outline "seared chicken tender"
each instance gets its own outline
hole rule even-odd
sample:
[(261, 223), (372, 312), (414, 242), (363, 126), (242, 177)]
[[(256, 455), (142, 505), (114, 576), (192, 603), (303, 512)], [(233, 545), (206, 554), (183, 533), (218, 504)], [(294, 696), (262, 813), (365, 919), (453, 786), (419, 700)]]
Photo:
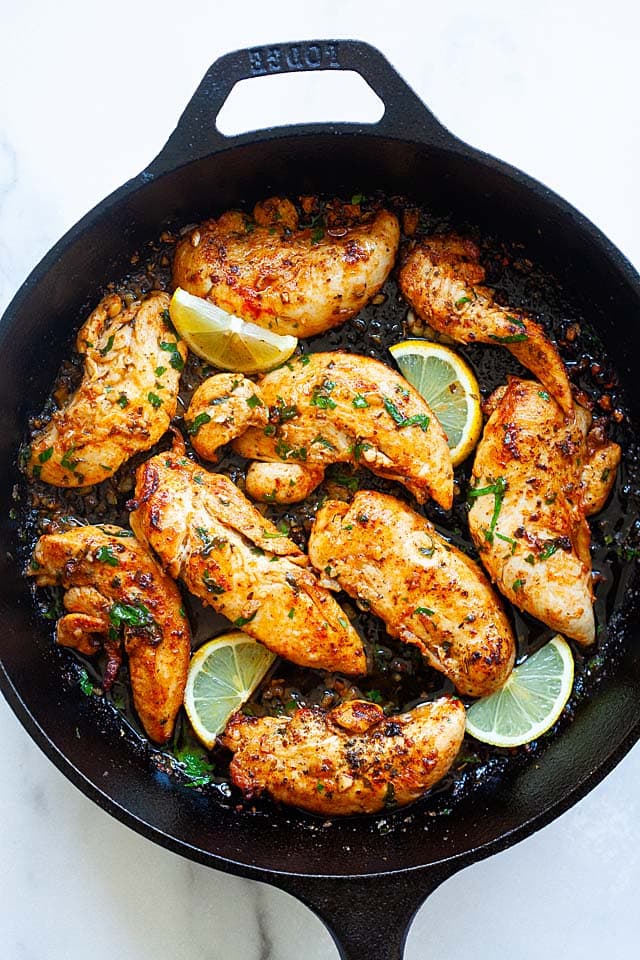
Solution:
[(249, 799), (267, 791), (276, 800), (323, 815), (345, 815), (377, 812), (387, 806), (403, 806), (419, 798), (446, 774), (458, 754), (465, 731), (465, 709), (459, 700), (444, 698), (419, 706), (404, 714), (387, 717), (378, 705), (364, 701), (347, 701), (327, 713), (318, 708), (301, 708), (291, 717), (248, 717), (238, 713), (232, 717), (221, 740), (234, 754), (230, 767), (232, 780)]
[(399, 273), (400, 289), (418, 315), (435, 329), (462, 343), (479, 342), (504, 346), (539, 379), (568, 415), (573, 413), (573, 399), (566, 371), (557, 349), (548, 338), (541, 326), (516, 309), (498, 305), (491, 290), (483, 285), (486, 273), (479, 262), (479, 248), (470, 240), (452, 234), (426, 238), (410, 251)]
[(88, 655), (95, 654), (102, 646), (107, 650), (108, 660), (103, 686), (109, 690), (121, 663), (121, 633), (127, 655), (135, 708), (148, 736), (157, 743), (165, 743), (172, 735), (176, 716), (182, 704), (190, 654), (191, 636), (178, 588), (130, 531), (111, 525), (77, 527), (61, 533), (46, 534), (37, 541), (29, 571), (38, 586), (62, 586), (66, 591), (63, 602), (67, 612), (57, 623), (57, 642)]
[(208, 220), (195, 228), (177, 244), (173, 266), (173, 282), (192, 294), (208, 299), (223, 310), (283, 335), (309, 337), (341, 324), (359, 312), (381, 288), (394, 265), (399, 243), (399, 224), (394, 214), (384, 209), (359, 223), (326, 233), (318, 228), (299, 229), (296, 211), (289, 201), (274, 198), (256, 206), (253, 219), (239, 212), (227, 212), (216, 220)]
[[(587, 438), (591, 419), (587, 411), (577, 406), (574, 420), (568, 420), (552, 397), (537, 383), (514, 378), (500, 392), (476, 453), (470, 493), (472, 504), (469, 516), (470, 530), (484, 565), (500, 590), (514, 605), (532, 614), (551, 628), (583, 644), (593, 643), (595, 636), (589, 543), (591, 534), (584, 515), (604, 503), (610, 491), (620, 453), (619, 447), (601, 438)], [(596, 476), (594, 463), (611, 464)]]
[(208, 378), (195, 390), (185, 417), (185, 422), (194, 450), (214, 463), (217, 459), (217, 449), (237, 436), (250, 426), (264, 427), (268, 420), (268, 410), (261, 398), (259, 388), (242, 374), (230, 373), (221, 373)]
[[(446, 509), (451, 507), (453, 495), (453, 469), (445, 433), (427, 403), (403, 377), (379, 361), (358, 355), (329, 352), (304, 355), (265, 375), (260, 382), (261, 396), (269, 409), (269, 425), (262, 429), (250, 427), (233, 442), (234, 449), (244, 457), (264, 461), (279, 461), (316, 469), (338, 461), (365, 466), (377, 475), (400, 482), (422, 503), (430, 496)], [(302, 484), (303, 497), (309, 492), (309, 485)]]
[(138, 472), (131, 524), (137, 535), (151, 546), (172, 577), (181, 578), (190, 592), (277, 654), (300, 665), (352, 674), (366, 673), (366, 660), (362, 641), (335, 600), (307, 567), (308, 559), (294, 543), (258, 512), (228, 477), (207, 472), (177, 451), (157, 455), (142, 465)]
[(169, 324), (169, 297), (163, 293), (154, 293), (144, 300), (126, 307), (118, 294), (109, 295), (101, 301), (77, 334), (76, 350), (85, 357), (83, 381), (63, 408), (55, 412), (47, 425), (33, 439), (30, 446), (29, 469), (33, 477), (60, 487), (78, 487), (101, 483), (136, 453), (149, 449), (167, 430), (176, 410), (180, 373), (187, 355), (187, 349), (171, 330)]
[(430, 665), (447, 676), (461, 693), (475, 697), (490, 694), (504, 684), (514, 664), (515, 642), (509, 623), (499, 601), (478, 565), (439, 535), (431, 523), (395, 497), (371, 491), (359, 491), (350, 504), (331, 500), (318, 512), (309, 541), (309, 556), (314, 566), (337, 585), (383, 620), (390, 635), (417, 646)]

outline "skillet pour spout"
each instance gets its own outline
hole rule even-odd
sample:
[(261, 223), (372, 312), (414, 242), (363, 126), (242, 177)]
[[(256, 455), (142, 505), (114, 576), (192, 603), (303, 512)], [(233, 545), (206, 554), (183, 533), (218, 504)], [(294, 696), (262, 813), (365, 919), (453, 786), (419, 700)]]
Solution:
[[(98, 298), (107, 277), (126, 274), (132, 254), (159, 234), (163, 224), (196, 222), (206, 210), (220, 212), (272, 194), (383, 192), (437, 205), (460, 223), (472, 222), (494, 236), (518, 242), (580, 300), (581, 310), (607, 346), (629, 398), (631, 420), (639, 421), (640, 397), (627, 357), (640, 351), (640, 277), (596, 227), (557, 195), (524, 174), (462, 143), (441, 125), (379, 51), (357, 40), (316, 40), (272, 45), (229, 53), (211, 66), (160, 154), (144, 170), (93, 209), (56, 244), (21, 287), (0, 322), (0, 347), (3, 357), (0, 487), (6, 504), (19, 477), (14, 459), (27, 415), (42, 406), (69, 339), (69, 320)], [(580, 702), (572, 723), (536, 759), (511, 778), (489, 783), (473, 803), (457, 803), (449, 817), (426, 817), (424, 805), (388, 814), (389, 830), (380, 830), (365, 818), (314, 825), (296, 810), (274, 810), (266, 827), (263, 817), (211, 805), (203, 795), (152, 773), (144, 750), (137, 754), (108, 716), (100, 717), (76, 689), (62, 690), (63, 654), (53, 649), (46, 626), (34, 617), (27, 583), (12, 559), (17, 549), (15, 524), (0, 528), (0, 605), (4, 625), (0, 637), (0, 686), (20, 721), (58, 768), (100, 806), (142, 835), (190, 859), (238, 875), (272, 883), (306, 902), (329, 927), (344, 958), (401, 958), (408, 925), (425, 897), (458, 869), (517, 842), (561, 814), (599, 782), (636, 742), (640, 733), (640, 653), (637, 594), (621, 587), (611, 623), (622, 653), (593, 697)], [(214, 122), (236, 82), (277, 73), (350, 70), (358, 72), (384, 102), (385, 113), (377, 124), (336, 123), (306, 124), (224, 137)]]

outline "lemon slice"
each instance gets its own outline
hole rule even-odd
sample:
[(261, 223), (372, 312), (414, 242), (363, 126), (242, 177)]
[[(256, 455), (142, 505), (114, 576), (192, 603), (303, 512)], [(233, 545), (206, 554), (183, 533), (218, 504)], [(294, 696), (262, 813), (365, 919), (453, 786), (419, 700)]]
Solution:
[(184, 697), (184, 706), (197, 738), (209, 749), (213, 747), (217, 736), (225, 727), (229, 718), (251, 695), (276, 659), (275, 655), (261, 644), (240, 631), (232, 631), (210, 640), (197, 650), (191, 659)]
[(480, 741), (496, 746), (511, 747), (526, 744), (540, 736), (553, 726), (560, 715), (572, 691), (574, 671), (573, 657), (567, 642), (557, 634), (553, 639), (519, 666), (515, 668), (501, 689), (489, 696), (476, 701), (467, 711), (466, 726), (467, 732)]
[(266, 371), (286, 361), (293, 353), (297, 345), (297, 338), (290, 336), (281, 336), (226, 312), (207, 300), (192, 295), (178, 287), (172, 297), (169, 310), (172, 323), (192, 351), (212, 365), (220, 369), (248, 374)]
[(479, 440), (482, 428), (479, 387), (473, 371), (461, 357), (448, 347), (428, 340), (410, 339), (391, 346), (390, 351), (404, 377), (425, 399), (447, 434), (453, 465), (457, 466), (470, 454)]

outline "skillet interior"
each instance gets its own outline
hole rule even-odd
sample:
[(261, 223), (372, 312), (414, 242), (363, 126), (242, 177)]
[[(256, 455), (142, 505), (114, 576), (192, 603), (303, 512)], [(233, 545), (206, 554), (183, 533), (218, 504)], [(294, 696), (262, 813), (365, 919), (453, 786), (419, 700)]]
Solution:
[[(637, 423), (640, 398), (634, 390), (629, 362), (639, 338), (633, 323), (640, 304), (634, 273), (599, 234), (550, 194), (463, 148), (448, 150), (367, 135), (310, 133), (243, 145), (188, 165), (149, 182), (140, 177), (97, 208), (54, 249), (29, 280), (6, 313), (0, 333), (5, 369), (1, 390), (5, 426), (0, 437), (5, 505), (16, 477), (13, 462), (27, 412), (42, 403), (66, 349), (70, 320), (94, 301), (106, 278), (127, 272), (130, 254), (159, 233), (163, 220), (195, 221), (205, 209), (217, 210), (272, 193), (373, 191), (405, 194), (437, 212), (450, 213), (506, 240), (522, 240), (529, 255), (564, 283), (586, 319), (598, 330), (616, 367)], [(458, 806), (446, 821), (410, 821), (388, 835), (363, 821), (334, 822), (332, 828), (303, 829), (294, 812), (280, 812), (265, 820), (210, 807), (195, 791), (177, 787), (159, 774), (154, 778), (120, 738), (95, 721), (94, 710), (78, 694), (61, 691), (58, 663), (40, 622), (36, 621), (26, 584), (6, 554), (15, 554), (14, 534), (5, 520), (2, 527), (3, 571), (0, 593), (5, 629), (0, 640), (4, 689), (24, 723), (52, 758), (85, 792), (140, 831), (194, 858), (243, 872), (257, 870), (338, 876), (381, 873), (489, 852), (550, 819), (601, 778), (637, 738), (640, 660), (636, 647), (638, 599), (630, 592), (625, 604), (625, 655), (596, 698), (582, 705), (574, 722), (537, 762), (479, 802)]]

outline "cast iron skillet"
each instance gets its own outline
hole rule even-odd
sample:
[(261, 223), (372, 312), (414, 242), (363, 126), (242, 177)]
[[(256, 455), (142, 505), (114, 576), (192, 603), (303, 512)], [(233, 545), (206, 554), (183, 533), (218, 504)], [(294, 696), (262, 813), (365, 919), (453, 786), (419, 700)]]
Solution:
[[(449, 818), (419, 818), (385, 834), (363, 818), (312, 829), (295, 811), (279, 811), (269, 820), (208, 805), (201, 796), (149, 771), (116, 734), (104, 733), (78, 691), (62, 692), (59, 664), (15, 562), (15, 534), (5, 517), (16, 475), (15, 457), (28, 410), (44, 401), (68, 340), (70, 319), (95, 300), (105, 279), (126, 273), (131, 252), (158, 235), (163, 220), (186, 221), (273, 193), (374, 191), (402, 194), (480, 225), (496, 236), (524, 241), (530, 255), (552, 272), (580, 299), (583, 313), (602, 335), (637, 417), (640, 398), (628, 363), (640, 351), (640, 279), (626, 260), (590, 222), (557, 196), (522, 173), (467, 146), (445, 130), (377, 50), (359, 41), (316, 41), (238, 51), (222, 57), (210, 68), (161, 153), (142, 173), (117, 190), (74, 226), (29, 276), (4, 315), (0, 327), (2, 426), (0, 430), (1, 483), (3, 498), (0, 657), (1, 688), (23, 725), (60, 770), (95, 802), (144, 836), (203, 864), (279, 886), (305, 901), (327, 923), (344, 957), (400, 958), (409, 922), (426, 896), (457, 870), (519, 841), (562, 813), (600, 781), (636, 742), (640, 731), (640, 646), (633, 597), (627, 601), (628, 622), (617, 625), (626, 650), (615, 672), (537, 762), (470, 803), (457, 805)], [(321, 124), (273, 129), (226, 139), (215, 128), (215, 118), (237, 80), (289, 70), (356, 70), (380, 96), (387, 109), (377, 125)]]

